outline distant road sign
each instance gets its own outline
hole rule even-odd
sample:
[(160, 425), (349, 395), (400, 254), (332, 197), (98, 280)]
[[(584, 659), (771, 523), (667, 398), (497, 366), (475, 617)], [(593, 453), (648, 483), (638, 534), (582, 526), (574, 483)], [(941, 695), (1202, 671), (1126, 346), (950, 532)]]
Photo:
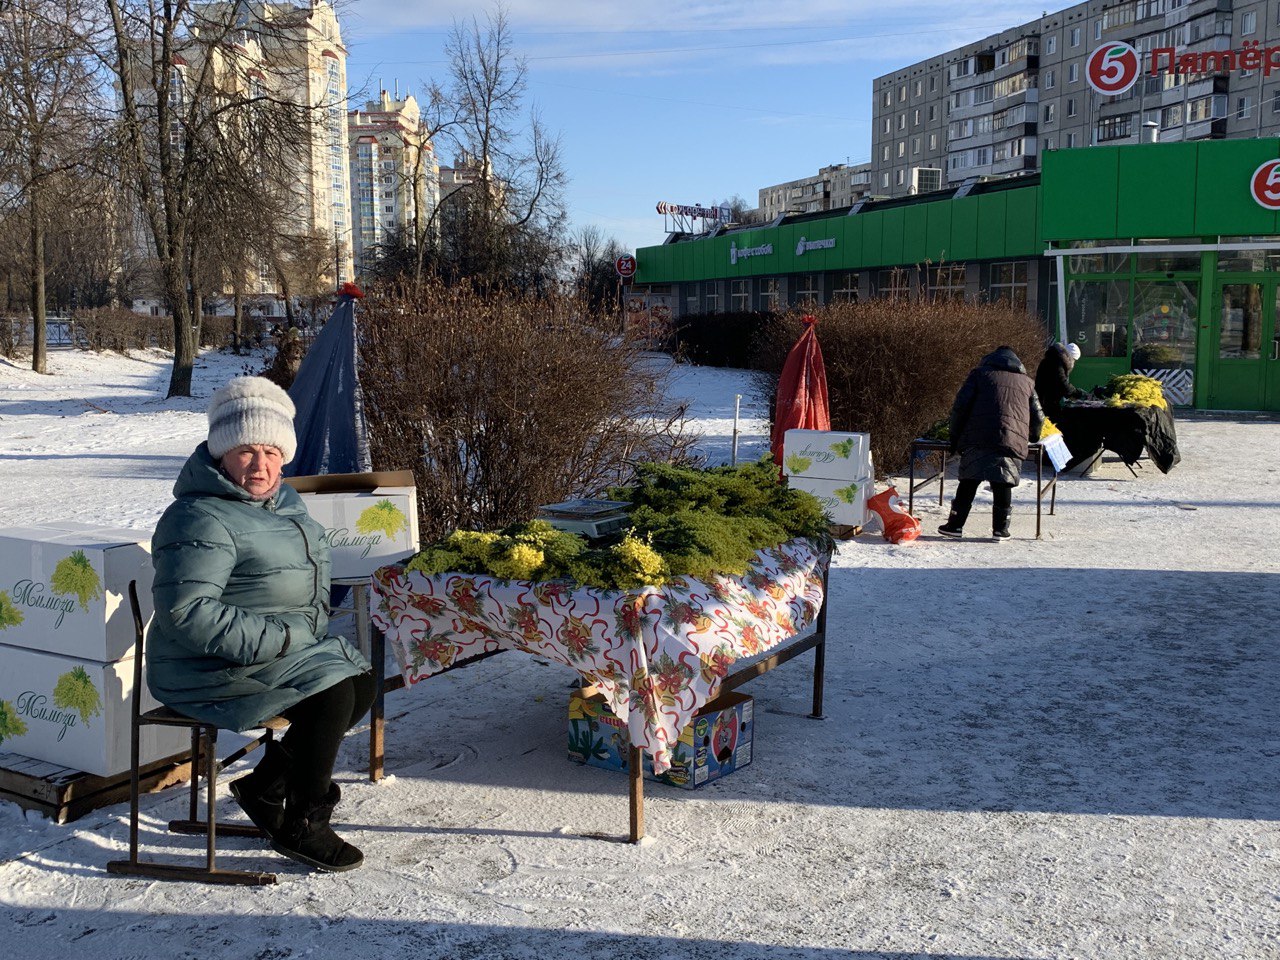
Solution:
[(625, 279), (632, 277), (636, 271), (637, 265), (635, 257), (629, 255), (625, 255), (617, 258), (615, 262), (615, 269), (619, 276)]

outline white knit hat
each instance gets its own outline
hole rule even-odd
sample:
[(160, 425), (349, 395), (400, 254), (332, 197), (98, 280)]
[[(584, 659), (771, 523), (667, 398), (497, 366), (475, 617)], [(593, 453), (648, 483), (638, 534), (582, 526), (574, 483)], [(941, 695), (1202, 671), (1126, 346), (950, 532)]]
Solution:
[(271, 445), (281, 450), (286, 465), (294, 458), (297, 444), (294, 428), (295, 405), (284, 390), (271, 381), (261, 377), (236, 377), (214, 393), (208, 409), (209, 430), (208, 449), (216, 460), (237, 446), (256, 444)]
[(1078, 360), (1081, 355), (1080, 347), (1074, 342), (1066, 343), (1066, 351), (1073, 361)]

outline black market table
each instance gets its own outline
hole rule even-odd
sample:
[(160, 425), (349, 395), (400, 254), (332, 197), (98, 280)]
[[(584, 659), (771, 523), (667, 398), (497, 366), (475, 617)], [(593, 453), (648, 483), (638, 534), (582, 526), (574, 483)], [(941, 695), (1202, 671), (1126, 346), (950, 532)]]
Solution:
[[(401, 564), (382, 568), (362, 588), (363, 618), (357, 618), (357, 635), (372, 660), (377, 691), (370, 722), (369, 777), (376, 782), (384, 773), (385, 694), (514, 648), (570, 666), (603, 691), (632, 736), (629, 750), (630, 842), (644, 837), (643, 791), (644, 751), (664, 760), (691, 715), (716, 696), (736, 688), (807, 651), (815, 650), (812, 717), (821, 719), (830, 556), (810, 541), (796, 540), (759, 554), (745, 575), (701, 581), (682, 579), (632, 592), (504, 580), (480, 574), (409, 574)], [(387, 678), (385, 667), (388, 642), (394, 647), (402, 671)]]
[[(938, 502), (941, 506), (944, 502), (945, 474), (951, 446), (946, 441), (918, 438), (911, 442), (910, 448), (908, 514), (912, 512), (915, 491), (937, 480), (939, 487)], [(1053, 463), (1048, 463), (1052, 473), (1048, 480), (1044, 479), (1046, 454), (1043, 443), (1037, 442), (1029, 444), (1026, 460), (1036, 464), (1036, 539), (1042, 539), (1042, 500), (1045, 492), (1051, 492), (1050, 515), (1054, 515), (1056, 507), (1056, 483), (1059, 474)], [(938, 471), (917, 482), (915, 478), (915, 466), (918, 454), (940, 454), (940, 465)]]
[(1075, 402), (1066, 401), (1054, 421), (1062, 431), (1065, 442), (1073, 455), (1067, 470), (1083, 463), (1085, 472), (1099, 459), (1105, 449), (1118, 454), (1131, 471), (1145, 452), (1163, 473), (1167, 473), (1180, 462), (1173, 416), (1168, 409), (1154, 406), (1142, 407), (1129, 406), (1117, 407), (1108, 406), (1098, 401)]

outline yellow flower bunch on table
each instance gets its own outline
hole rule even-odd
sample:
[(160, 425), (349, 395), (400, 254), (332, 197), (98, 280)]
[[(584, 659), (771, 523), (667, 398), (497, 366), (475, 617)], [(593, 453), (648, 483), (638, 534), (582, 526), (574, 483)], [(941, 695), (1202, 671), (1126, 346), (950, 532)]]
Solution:
[(1106, 405), (1112, 407), (1134, 406), (1139, 407), (1149, 407), (1153, 406), (1167, 409), (1168, 405), (1164, 397), (1161, 383), (1156, 379), (1138, 374), (1126, 374), (1111, 377), (1106, 388), (1107, 396)]

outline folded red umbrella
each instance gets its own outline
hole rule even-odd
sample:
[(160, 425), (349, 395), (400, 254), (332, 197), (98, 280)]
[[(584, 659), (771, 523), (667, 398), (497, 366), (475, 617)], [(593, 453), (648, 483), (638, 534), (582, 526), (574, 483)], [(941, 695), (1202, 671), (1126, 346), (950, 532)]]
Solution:
[(825, 369), (816, 330), (817, 319), (809, 314), (800, 317), (805, 329), (787, 356), (779, 381), (776, 398), (776, 407), (771, 442), (774, 461), (781, 471), (783, 462), (783, 443), (785, 432), (790, 429), (831, 430)]

